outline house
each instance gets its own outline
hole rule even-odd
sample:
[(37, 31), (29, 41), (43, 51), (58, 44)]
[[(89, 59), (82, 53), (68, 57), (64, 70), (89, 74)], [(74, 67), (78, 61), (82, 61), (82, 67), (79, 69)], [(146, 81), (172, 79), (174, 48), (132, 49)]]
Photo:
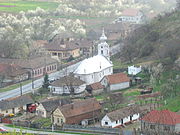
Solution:
[(101, 106), (97, 100), (93, 98), (89, 98), (91, 99), (87, 99), (74, 102), (70, 104), (65, 105), (57, 108), (52, 114), (52, 120), (54, 124), (58, 126), (62, 126), (64, 124), (80, 124), (85, 120), (90, 121), (88, 120), (98, 119), (100, 115), (101, 111)]
[(94, 83), (99, 82), (104, 76), (112, 74), (113, 70), (113, 66), (111, 61), (110, 60), (109, 46), (106, 42), (107, 38), (104, 33), (104, 30), (100, 39), (100, 43), (98, 45), (98, 55), (88, 58), (82, 61), (75, 71), (74, 72), (75, 76), (82, 80), (86, 82), (87, 85)]
[(3, 100), (0, 101), (0, 114), (4, 114), (2, 115), (6, 116), (10, 114), (16, 114), (22, 111), (26, 111), (28, 107), (28, 105), (33, 104), (31, 103), (35, 103), (34, 102), (30, 96), (22, 95), (24, 96), (21, 96), (9, 99)]
[[(23, 81), (29, 79), (29, 75), (27, 70), (24, 69), (17, 65), (13, 64), (0, 64), (0, 76), (4, 77), (3, 78), (2, 82), (2, 86), (5, 85), (12, 83), (17, 83), (15, 82)], [(1, 83), (0, 85), (1, 87)]]
[(172, 134), (176, 132), (176, 133), (180, 133), (180, 115), (179, 115), (174, 112), (172, 112), (168, 110), (154, 110), (150, 112), (143, 117), (141, 119), (141, 129), (143, 132), (147, 132), (148, 131), (152, 132), (152, 134), (156, 132), (157, 134), (157, 132), (161, 135), (165, 134), (166, 135)]
[(132, 66), (128, 66), (128, 74), (131, 75), (136, 75), (142, 71), (141, 65), (140, 67), (135, 67), (134, 65)]
[(117, 74), (108, 75), (106, 76), (100, 81), (103, 86), (105, 86), (105, 87), (107, 91), (113, 91), (123, 89), (130, 87), (130, 78), (124, 73), (115, 73)]
[(71, 75), (62, 77), (58, 80), (57, 80), (50, 84), (50, 88), (52, 93), (57, 94), (79, 94), (85, 91), (86, 85), (86, 83), (80, 79), (73, 76), (74, 75)]
[(86, 88), (87, 92), (93, 95), (96, 95), (102, 93), (104, 90), (104, 86), (99, 82), (95, 83), (94, 83), (86, 86)]
[(29, 73), (29, 77), (32, 78), (42, 77), (45, 73), (49, 73), (47, 74), (57, 71), (58, 65), (58, 61), (50, 57), (46, 56), (40, 56), (38, 57), (31, 57), (27, 59), (14, 59), (0, 58), (0, 63), (7, 64), (14, 64), (19, 66), (24, 69), (26, 69)]
[(118, 22), (127, 22), (139, 24), (139, 23), (143, 22), (143, 14), (140, 10), (131, 8), (127, 9), (126, 9), (122, 11), (122, 15), (118, 18)]
[(36, 109), (36, 115), (39, 116), (46, 118), (51, 116), (52, 110), (53, 112), (56, 108), (61, 106), (67, 104), (71, 103), (71, 101), (67, 99), (51, 99), (47, 100), (40, 102)]
[(68, 59), (71, 55), (74, 59), (75, 58), (80, 56), (80, 49), (79, 44), (75, 42), (72, 40), (66, 40), (57, 38), (57, 39), (54, 40), (48, 44), (44, 46), (48, 53), (52, 56), (57, 56), (61, 59)]
[(139, 119), (140, 115), (140, 111), (138, 107), (128, 107), (124, 108), (117, 110), (114, 111), (106, 114), (102, 119), (101, 122), (101, 126), (106, 127), (117, 128), (115, 127), (123, 126), (125, 124), (133, 121)]

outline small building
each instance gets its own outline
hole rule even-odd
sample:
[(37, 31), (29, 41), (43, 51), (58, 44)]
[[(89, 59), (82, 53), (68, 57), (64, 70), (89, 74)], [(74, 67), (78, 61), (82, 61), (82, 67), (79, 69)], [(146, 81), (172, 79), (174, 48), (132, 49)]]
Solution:
[(140, 67), (135, 67), (134, 65), (132, 66), (128, 66), (128, 74), (131, 75), (136, 75), (142, 71), (141, 65)]
[(125, 22), (134, 23), (138, 24), (143, 22), (144, 18), (143, 16), (144, 16), (142, 12), (141, 11), (137, 9), (130, 8), (128, 9), (123, 10), (122, 14), (118, 19), (117, 21), (120, 22)]
[(58, 126), (62, 126), (64, 124), (79, 124), (84, 123), (84, 121), (96, 119), (98, 119), (100, 115), (101, 111), (101, 106), (97, 100), (93, 98), (89, 98), (91, 99), (87, 99), (79, 101), (74, 102), (70, 104), (65, 105), (57, 108), (52, 114), (52, 118), (53, 124), (54, 124)]
[(106, 127), (117, 128), (115, 127), (123, 126), (123, 125), (136, 120), (139, 119), (140, 115), (140, 110), (136, 107), (127, 107), (125, 108), (124, 108), (117, 110), (114, 111), (106, 114), (101, 121), (101, 126)]
[(96, 95), (102, 93), (104, 90), (104, 86), (99, 82), (95, 83), (94, 83), (86, 86), (86, 88), (87, 92), (93, 95)]
[(130, 87), (130, 78), (124, 73), (118, 73), (116, 74), (108, 75), (104, 77), (101, 81), (101, 83), (104, 87), (105, 85), (106, 90), (109, 91), (113, 91), (123, 89)]
[(84, 92), (86, 87), (86, 83), (80, 79), (73, 76), (74, 75), (71, 75), (62, 77), (58, 80), (57, 80), (50, 84), (50, 88), (52, 93), (55, 94), (79, 94)]
[(179, 115), (174, 112), (172, 112), (168, 110), (160, 110), (162, 111), (156, 110), (154, 110), (150, 112), (143, 117), (141, 119), (141, 129), (143, 132), (144, 133), (146, 132), (157, 133), (158, 131), (159, 135), (169, 135), (175, 133), (180, 133), (180, 115)]
[(51, 116), (52, 110), (53, 112), (56, 108), (61, 106), (67, 104), (71, 103), (71, 101), (67, 99), (51, 99), (47, 100), (40, 102), (36, 109), (36, 115), (39, 116), (46, 118)]
[(0, 101), (0, 114), (4, 114), (2, 115), (6, 116), (10, 114), (16, 114), (23, 111), (27, 111), (28, 105), (29, 105), (35, 102), (33, 100), (30, 96), (22, 95), (24, 96), (21, 96), (9, 99), (3, 100)]
[[(29, 75), (28, 71), (24, 69), (17, 65), (13, 64), (0, 64), (0, 76), (4, 77), (2, 79), (2, 86), (8, 84), (8, 82), (10, 83), (14, 83), (22, 81), (29, 79)], [(1, 88), (1, 83), (0, 86)]]

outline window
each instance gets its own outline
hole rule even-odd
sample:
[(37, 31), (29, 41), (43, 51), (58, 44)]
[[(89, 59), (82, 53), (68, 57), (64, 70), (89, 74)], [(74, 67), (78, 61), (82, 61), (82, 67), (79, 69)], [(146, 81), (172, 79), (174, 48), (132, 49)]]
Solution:
[(63, 123), (63, 119), (61, 119), (61, 123)]
[(101, 50), (101, 54), (103, 54), (103, 50)]
[(103, 46), (100, 47), (103, 48)]
[(170, 127), (168, 126), (164, 126), (164, 130), (169, 131), (170, 129)]
[(150, 129), (155, 129), (155, 125), (150, 125)]
[(57, 123), (59, 123), (60, 122), (58, 117), (57, 119)]
[(123, 119), (121, 119), (121, 124), (123, 124)]
[(118, 124), (118, 121), (116, 119), (116, 124)]
[(6, 110), (6, 113), (8, 113), (8, 110)]
[(105, 122), (105, 125), (108, 125), (108, 122)]

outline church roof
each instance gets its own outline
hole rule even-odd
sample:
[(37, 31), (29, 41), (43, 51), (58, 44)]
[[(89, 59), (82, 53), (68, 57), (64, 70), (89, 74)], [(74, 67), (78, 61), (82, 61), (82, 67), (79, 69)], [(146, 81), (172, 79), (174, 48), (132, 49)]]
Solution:
[(99, 72), (109, 67), (112, 67), (113, 66), (112, 63), (103, 56), (102, 55), (99, 55), (83, 60), (81, 63), (75, 71), (74, 73), (77, 74), (90, 74), (95, 72)]

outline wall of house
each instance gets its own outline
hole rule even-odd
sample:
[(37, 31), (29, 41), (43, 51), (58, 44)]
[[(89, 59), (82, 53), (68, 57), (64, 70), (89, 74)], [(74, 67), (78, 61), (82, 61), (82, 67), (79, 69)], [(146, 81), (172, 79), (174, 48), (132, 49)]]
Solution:
[(130, 66), (128, 68), (128, 74), (131, 75), (135, 75), (139, 73), (140, 71), (141, 73), (141, 65), (140, 67)]
[(15, 82), (23, 81), (29, 79), (29, 77), (28, 73), (24, 73), (24, 74), (19, 75), (11, 79), (15, 81), (13, 82)]
[(80, 49), (78, 48), (73, 50), (69, 53), (75, 58), (76, 57), (78, 57), (80, 56)]
[(161, 124), (151, 123), (143, 121), (141, 121), (141, 125), (142, 131), (146, 131), (146, 130), (150, 131), (154, 132), (153, 131), (168, 132), (174, 132), (175, 130), (175, 125), (167, 125)]
[(110, 91), (112, 91), (124, 89), (129, 87), (130, 85), (130, 83), (128, 82), (122, 82), (124, 83), (115, 84), (111, 84), (110, 87)]
[[(127, 123), (131, 121), (130, 116), (126, 117), (121, 120), (122, 119), (114, 121), (111, 121), (107, 115), (106, 114), (104, 118), (103, 116), (103, 119), (101, 121), (101, 125), (105, 127), (110, 127), (114, 128)], [(135, 114), (133, 115), (132, 116), (132, 121), (135, 120), (137, 120), (139, 118), (139, 114)]]
[(64, 116), (58, 107), (53, 113), (53, 117), (51, 118), (54, 120), (52, 120), (55, 125), (62, 126), (62, 124), (66, 122), (66, 120)]
[(103, 87), (102, 89), (92, 90), (92, 94), (95, 95), (97, 95), (103, 92), (104, 91)]
[(13, 109), (13, 108), (5, 110), (1, 110), (0, 108), (0, 114), (4, 114), (5, 116), (11, 114), (16, 114), (20, 112), (22, 110), (26, 110), (26, 105), (25, 105), (21, 107), (17, 107)]
[(38, 104), (40, 105), (36, 108), (36, 115), (39, 116), (46, 118), (47, 117), (47, 113), (45, 109), (42, 104)]
[[(50, 86), (51, 92), (55, 94), (70, 94), (70, 92), (69, 87), (65, 86), (64, 87), (60, 87)], [(86, 84), (82, 84), (84, 85), (77, 86), (73, 86), (75, 94), (78, 94), (84, 92), (86, 87)]]
[(136, 16), (123, 16), (119, 17), (119, 20), (125, 22), (139, 23), (142, 21), (142, 16), (143, 16), (141, 12)]
[(175, 132), (180, 133), (180, 123), (178, 124), (176, 124), (175, 127)]

